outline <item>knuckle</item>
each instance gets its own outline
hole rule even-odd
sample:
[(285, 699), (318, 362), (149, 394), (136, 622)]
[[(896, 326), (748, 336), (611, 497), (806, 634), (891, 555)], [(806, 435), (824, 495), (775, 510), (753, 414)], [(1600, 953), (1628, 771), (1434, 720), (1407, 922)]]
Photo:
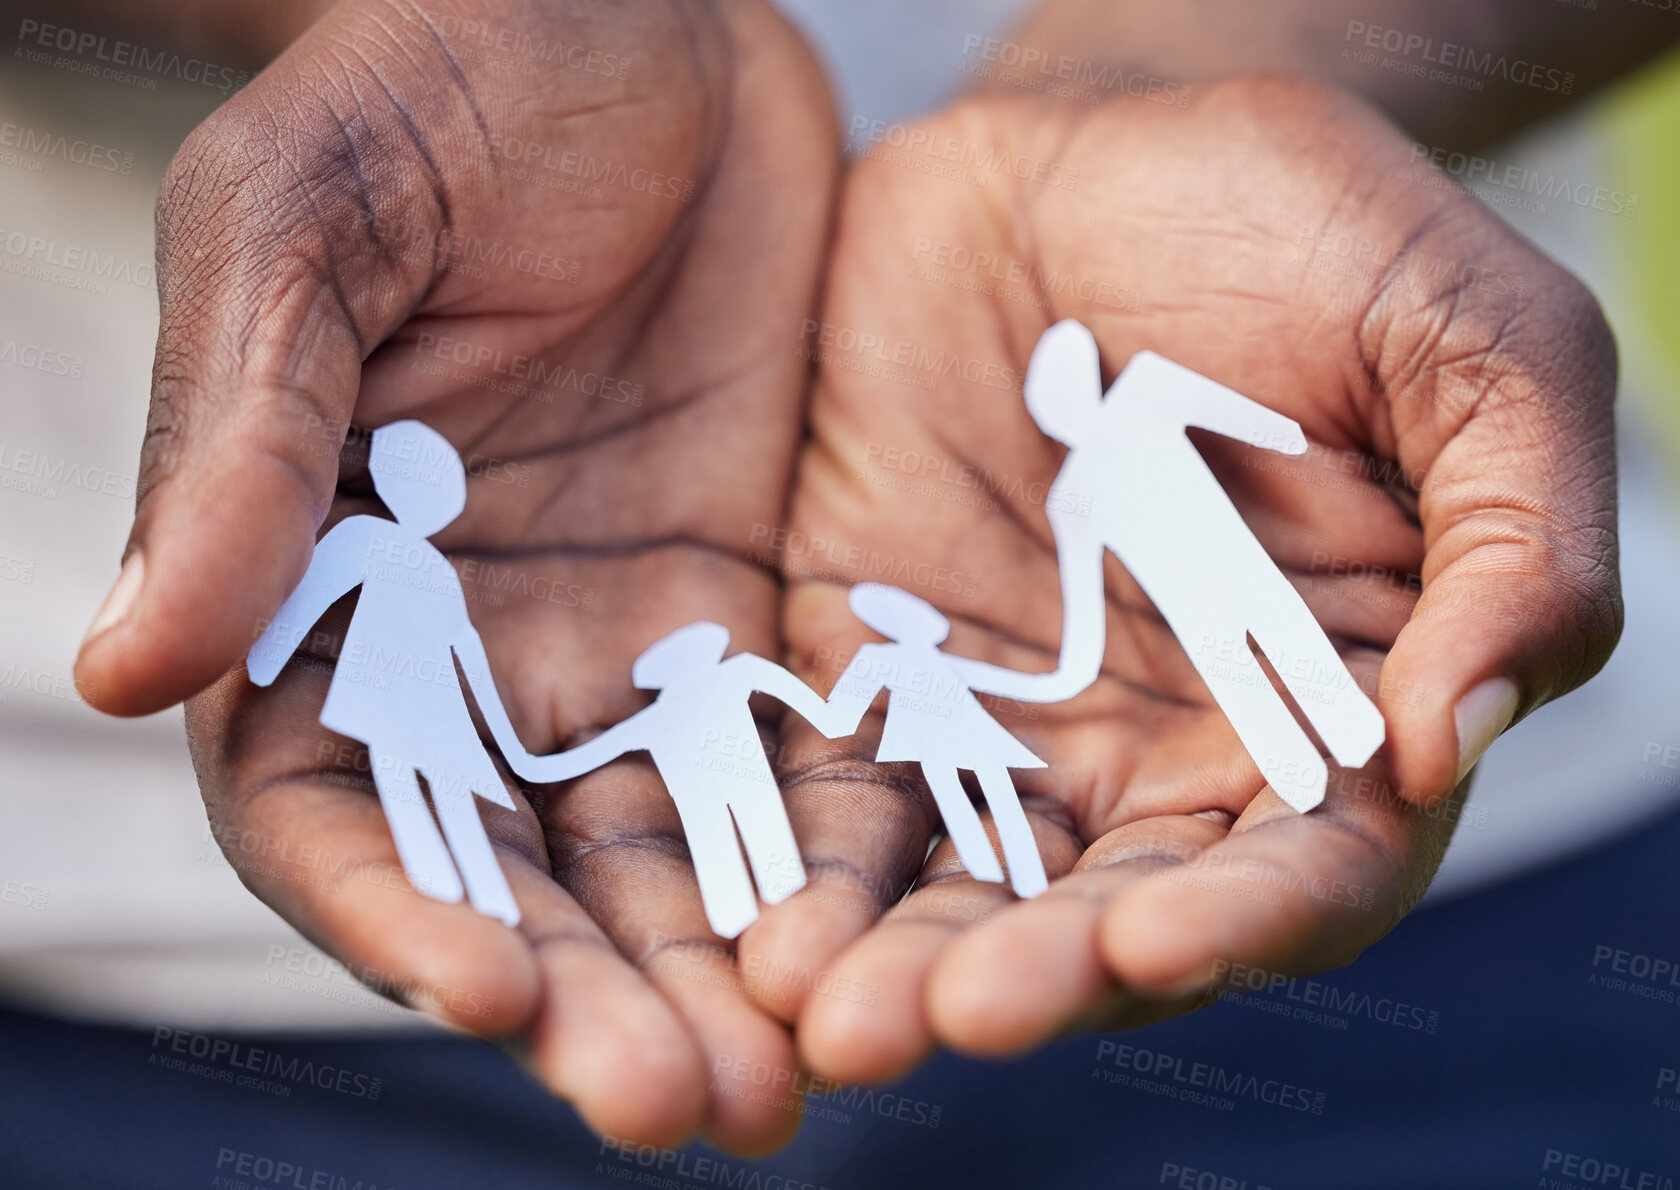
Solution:
[(1617, 349), (1614, 336), (1600, 302), (1588, 286), (1573, 274), (1561, 269), (1562, 277), (1557, 298), (1557, 313), (1562, 342), (1568, 346), (1570, 356), (1578, 360), (1584, 394), (1607, 416), (1614, 393), (1619, 366)]
[(1561, 590), (1563, 605), (1571, 609), (1571, 636), (1579, 642), (1579, 652), (1565, 688), (1575, 687), (1600, 670), (1619, 641), (1623, 629), (1625, 614), (1621, 594), (1616, 536), (1613, 528), (1578, 528), (1568, 546), (1554, 551), (1552, 573)]
[[(1507, 316), (1495, 348), (1501, 371), (1511, 382), (1499, 385), (1500, 404), (1521, 413), (1541, 415), (1560, 433), (1558, 448), (1582, 455), (1582, 463), (1595, 464), (1610, 444), (1611, 414), (1619, 368), (1614, 337), (1596, 296), (1578, 277), (1534, 254), (1534, 259), (1547, 266), (1524, 313)], [(1605, 469), (1593, 464), (1582, 469), (1590, 478)]]
[[(383, 84), (371, 47), (352, 43), (293, 66), (282, 76), (267, 76), (212, 115), (187, 137), (167, 169), (156, 209), (161, 277), (169, 271), (219, 282), (264, 273), (277, 261), (294, 259), (316, 266), (333, 259), (345, 266), (355, 260), (386, 270), (403, 259), (390, 242), (392, 228), (404, 228), (420, 242), (437, 230), (451, 205), (446, 178), (449, 162), (435, 150), (435, 113), (411, 110), (400, 93)], [(420, 252), (411, 261), (421, 273), (432, 263)], [(250, 267), (229, 269), (230, 261)]]
[(159, 287), (166, 313), (189, 313), (206, 300), (201, 286), (212, 279), (225, 283), (242, 272), (229, 266), (240, 258), (263, 260), (278, 238), (296, 229), (295, 208), (284, 197), (289, 187), (276, 184), (289, 167), (271, 135), (265, 137), (245, 113), (251, 105), (243, 95), (210, 117), (189, 135), (168, 166), (159, 194), (156, 213)]

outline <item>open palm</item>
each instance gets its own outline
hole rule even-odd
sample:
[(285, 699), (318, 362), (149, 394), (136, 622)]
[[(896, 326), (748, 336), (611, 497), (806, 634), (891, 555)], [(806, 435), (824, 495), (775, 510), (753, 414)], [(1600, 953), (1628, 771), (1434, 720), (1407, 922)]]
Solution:
[(830, 744), (792, 723), (784, 733), (788, 806), (814, 881), (743, 935), (740, 957), (764, 1006), (797, 1023), (801, 1055), (820, 1074), (849, 1080), (895, 1077), (940, 1041), (979, 1053), (1012, 1053), (1074, 1025), (1133, 1025), (1194, 1005), (1229, 964), (1293, 973), (1346, 963), (1416, 905), (1442, 857), (1464, 789), (1462, 768), (1511, 715), (1579, 684), (1603, 662), (1618, 631), (1610, 413), (1615, 354), (1590, 295), (1463, 194), (1408, 181), (1409, 142), (1357, 102), (1307, 84), (1258, 79), (1214, 86), (1185, 107), (1118, 99), (1090, 109), (1005, 97), (966, 101), (911, 129), (886, 129), (848, 177), (824, 309), (805, 337), (820, 372), (783, 555), (786, 634), (795, 666), (825, 690), (869, 633), (846, 610), (847, 585), (876, 579), (913, 589), (953, 621), (947, 652), (1041, 673), (1054, 665), (1062, 616), (1046, 499), (1064, 451), (1032, 424), (1019, 392), (1030, 352), (1048, 325), (1072, 316), (1096, 333), (1105, 385), (1137, 350), (1152, 349), (1299, 421), (1313, 449), (1297, 459), (1198, 433), (1192, 436), (1250, 525), (1386, 716), (1388, 744), (1359, 772), (1332, 767), (1325, 804), (1302, 817), (1271, 791), (1156, 611), (1111, 554), (1106, 559), (1108, 649), (1098, 683), (1065, 705), (989, 704), (1049, 768), (1014, 773), (1052, 883), (1041, 897), (1017, 904), (1007, 885), (974, 881), (956, 860), (924, 786), (911, 766), (874, 764), (875, 731)]
[(605, 1133), (672, 1144), (703, 1128), (716, 1143), (747, 1152), (783, 1141), (798, 1121), (791, 1109), (735, 1092), (730, 1071), (792, 1063), (789, 1033), (734, 986), (705, 919), (675, 812), (650, 765), (628, 760), (555, 792), (519, 790), (513, 811), (479, 803), (522, 915), (518, 930), (409, 888), (373, 790), (365, 751), (317, 721), (352, 601), (338, 605), (271, 689), (254, 688), (237, 662), (302, 574), (318, 532), (355, 513), (381, 512), (367, 471), (368, 429), (419, 417), (459, 448), (469, 474), (466, 513), (434, 538), (456, 568), (513, 722), (529, 749), (548, 753), (636, 710), (630, 663), (654, 638), (697, 618), (726, 624), (736, 648), (776, 655), (779, 584), (754, 549), (785, 508), (808, 371), (789, 347), (815, 292), (837, 161), (830, 103), (802, 42), (764, 6), (748, 3), (547, 4), (528, 0), (471, 0), (436, 11), (356, 0), (334, 10), (189, 139), (172, 166), (159, 209), (162, 325), (133, 546), (118, 588), (134, 601), (86, 642), (77, 673), (105, 710), (140, 714), (190, 695), (188, 726), (212, 825), (241, 878), (266, 902), (370, 983), (475, 1033), (511, 1037), (538, 1075)]

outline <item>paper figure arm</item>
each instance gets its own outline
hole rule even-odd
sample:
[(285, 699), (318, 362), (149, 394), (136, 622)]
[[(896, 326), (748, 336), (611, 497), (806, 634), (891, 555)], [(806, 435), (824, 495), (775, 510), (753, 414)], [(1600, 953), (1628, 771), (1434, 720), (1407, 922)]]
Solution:
[[(494, 738), (511, 768), (522, 776), (529, 763), (536, 760), (524, 747), (512, 725), (498, 691), (481, 638), (467, 616), (463, 600), (461, 611), (463, 623), (451, 645), (475, 700)], [(510, 809), (516, 807), (504, 797), (499, 798), (487, 793), (479, 794)]]
[(771, 696), (797, 712), (830, 739), (849, 734), (855, 730), (862, 711), (848, 721), (849, 705), (826, 701), (802, 681), (780, 665), (752, 654), (741, 654), (729, 662), (744, 669), (755, 691)]
[(510, 756), (509, 764), (519, 776), (535, 783), (549, 783), (572, 779), (601, 766), (627, 753), (648, 747), (643, 719), (653, 707), (649, 707), (616, 724), (601, 734), (573, 748), (546, 756), (534, 757), (521, 750), (522, 756), (517, 764)]
[(1163, 414), (1179, 426), (1201, 428), (1254, 446), (1290, 455), (1305, 454), (1308, 444), (1298, 422), (1206, 377), (1152, 352), (1144, 351), (1135, 355), (1116, 382), (1109, 399), (1121, 398), (1128, 403), (1138, 403)]
[(871, 672), (874, 658), (878, 651), (877, 646), (865, 645), (859, 648), (852, 661), (833, 688), (825, 705), (823, 721), (806, 715), (830, 739), (855, 733), (884, 683), (878, 675)]
[(371, 529), (390, 524), (376, 517), (361, 515), (350, 517), (333, 528), (317, 543), (306, 574), (247, 654), (247, 668), (251, 681), (258, 686), (269, 686), (314, 625), (333, 603), (364, 580)]
[(949, 657), (967, 684), (975, 691), (1036, 703), (1060, 702), (1073, 698), (1097, 680), (1105, 650), (1106, 608), (1103, 574), (1104, 546), (1091, 515), (1079, 515), (1064, 493), (1051, 489), (1051, 522), (1056, 542), (1064, 615), (1057, 669), (1048, 673), (1028, 674), (973, 659)]

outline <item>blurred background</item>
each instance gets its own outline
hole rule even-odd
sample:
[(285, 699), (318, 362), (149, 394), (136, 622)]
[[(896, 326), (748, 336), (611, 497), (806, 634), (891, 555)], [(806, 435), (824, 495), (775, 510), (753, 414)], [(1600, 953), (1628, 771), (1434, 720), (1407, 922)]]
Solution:
[[(1586, 279), (1607, 309), (1621, 346), (1622, 550), (1628, 624), (1619, 650), (1600, 678), (1507, 734), (1487, 757), (1427, 906), (1353, 968), (1121, 1038), (1073, 1040), (1015, 1066), (980, 1066), (942, 1057), (900, 1090), (893, 1106), (855, 1098), (813, 1113), (793, 1150), (716, 1178), (673, 1163), (650, 1167), (681, 1185), (717, 1184), (749, 1169), (792, 1186), (904, 1184), (1179, 1185), (1218, 1187), (1591, 1185), (1680, 1184), (1680, 883), (1673, 858), (1680, 843), (1680, 502), (1680, 61), (1669, 59), (1515, 142), (1480, 150), (1498, 170), (1447, 169), (1523, 233)], [(494, 1145), (505, 1172), (486, 1185), (589, 1185), (643, 1176), (649, 1163), (602, 1147), (492, 1049), (441, 1038), (434, 1026), (362, 989), (238, 884), (207, 828), (177, 711), (133, 722), (101, 718), (79, 700), (69, 674), (81, 634), (115, 575), (130, 519), (157, 320), (151, 206), (173, 148), (227, 93), (165, 77), (114, 82), (23, 59), (12, 26), (0, 53), (0, 960), (7, 1095), (0, 1097), (0, 1185), (265, 1185), (260, 1159), (376, 1186), (475, 1185), (475, 1143)], [(845, 121), (906, 119), (968, 83), (975, 40), (1003, 34), (1024, 6), (1003, 1), (839, 5), (788, 0), (829, 64)], [(159, 1028), (266, 1040), (382, 1079), (379, 1103), (302, 1090), (286, 1096), (207, 1083), (153, 1065)], [(1126, 1045), (1242, 1069), (1271, 1062), (1324, 1100), (1306, 1116), (1251, 1102), (1224, 1111), (1106, 1084)], [(56, 1111), (108, 1120), (101, 1153), (46, 1131)], [(415, 1063), (420, 1039), (457, 1048), (455, 1085), (438, 1088)], [(402, 1133), (404, 1157), (367, 1138)], [(1024, 1139), (985, 1156), (1012, 1129)]]

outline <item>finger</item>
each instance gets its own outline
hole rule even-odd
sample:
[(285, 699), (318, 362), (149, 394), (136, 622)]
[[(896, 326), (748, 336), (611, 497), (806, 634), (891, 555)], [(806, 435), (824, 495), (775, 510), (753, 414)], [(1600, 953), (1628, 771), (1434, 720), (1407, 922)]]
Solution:
[[(844, 1082), (876, 1082), (896, 1078), (915, 1066), (933, 1047), (936, 1036), (927, 1010), (929, 976), (949, 946), (1016, 902), (1009, 885), (972, 879), (948, 838), (933, 850), (916, 890), (832, 962), (831, 994), (809, 995), (798, 1022), (799, 1053), (814, 1072)], [(1071, 869), (1081, 850), (1077, 839), (1067, 830), (1036, 813), (1027, 816), (1047, 871), (1053, 880)], [(1001, 849), (996, 824), (988, 812), (982, 819), (991, 848)]]
[(1326, 801), (1311, 814), (1296, 814), (1269, 787), (1256, 797), (1225, 839), (1126, 889), (1105, 911), (1099, 927), (1098, 944), (1109, 973), (1131, 990), (1152, 997), (1188, 996), (1207, 988), (1223, 965), (1242, 964), (1290, 975), (1342, 966), (1388, 932), (1417, 903), (1439, 864), (1453, 827), (1447, 816), (1431, 815), (1400, 797), (1377, 761), (1358, 773), (1332, 766)]
[(613, 763), (580, 779), (548, 803), (543, 815), (557, 877), (678, 1013), (699, 1047), (708, 1084), (703, 1130), (708, 1141), (733, 1153), (758, 1154), (784, 1146), (798, 1130), (803, 1097), (793, 1091), (794, 1048), (785, 1026), (764, 1013), (745, 992), (730, 946), (711, 931), (679, 817), (657, 772), (645, 757)]
[(1399, 459), (1411, 474), (1424, 475), (1418, 509), (1427, 542), (1421, 598), (1383, 668), (1379, 703), (1389, 723), (1389, 754), (1405, 796), (1427, 805), (1446, 797), (1495, 737), (1517, 717), (1581, 684), (1604, 665), (1623, 624), (1617, 557), (1615, 448), (1612, 406), (1617, 370), (1614, 342), (1594, 298), (1576, 279), (1526, 246), (1471, 200), (1455, 194), (1457, 211), (1434, 220), (1414, 245), (1421, 258), (1475, 259), (1477, 270), (1520, 279), (1522, 298), (1443, 276), (1423, 292), (1415, 282), (1386, 289), (1361, 328), (1364, 352), (1386, 385)]
[(974, 880), (961, 865), (948, 841), (929, 863), (942, 871), (829, 963), (829, 983), (834, 989), (856, 989), (857, 996), (808, 995), (796, 1029), (801, 1060), (818, 1076), (843, 1082), (870, 1083), (891, 1080), (917, 1065), (933, 1048), (934, 1036), (925, 1008), (925, 980), (934, 960), (957, 934), (1013, 900), (1007, 886)]
[[(318, 41), (337, 33), (323, 24), (189, 137), (170, 166), (158, 203), (160, 326), (135, 518), (120, 577), (96, 616), (78, 658), (77, 675), (94, 705), (113, 714), (148, 714), (198, 691), (236, 661), (303, 574), (334, 489), (339, 452), (356, 398), (361, 360), (425, 289), (428, 268), (381, 251), (373, 228), (395, 217), (436, 230), (445, 201), (378, 115), (335, 111), (332, 96), (356, 89), (348, 79), (324, 82), (308, 69)], [(446, 111), (427, 111), (421, 115), (448, 127)]]
[(1131, 1024), (1139, 1006), (1119, 988), (1103, 962), (1098, 947), (1098, 927), (1107, 906), (1149, 874), (1217, 843), (1227, 834), (1226, 817), (1167, 816), (1129, 824), (1101, 837), (1081, 858), (1075, 870), (1038, 897), (999, 908), (989, 919), (957, 936), (934, 964), (928, 979), (926, 1010), (934, 1035), (946, 1045), (979, 1056), (1002, 1057), (1026, 1051), (1076, 1024), (1098, 1024), (1109, 1030)]
[(684, 1143), (703, 1128), (710, 1099), (710, 1084), (705, 1055), (678, 1011), (623, 957), (601, 928), (544, 873), (526, 868), (514, 887), (525, 913), (521, 930), (534, 946), (545, 989), (530, 1035), (529, 1060), (532, 1072), (556, 1094), (572, 1103), (590, 1126), (602, 1135), (668, 1148)]
[(225, 739), (224, 747), (196, 751), (215, 836), (250, 890), (375, 990), (456, 1027), (503, 1040), (550, 1090), (570, 1101), (597, 1131), (640, 1143), (677, 1145), (699, 1130), (708, 1101), (708, 1081), (701, 1053), (677, 1013), (549, 876), (537, 818), (523, 801), (517, 814), (482, 802), (478, 808), (522, 915), (517, 933), (461, 902), (449, 903), (423, 895), (410, 886), (373, 788), (365, 750), (322, 729), (314, 717), (327, 681), (326, 669), (302, 663), (289, 667), (270, 691), (255, 691), (236, 672), (188, 705), (194, 737)]
[[(378, 990), (442, 1021), (485, 1037), (501, 1036), (526, 1027), (538, 1007), (542, 979), (528, 944), (514, 931), (464, 903), (435, 900), (416, 890), (406, 876), (373, 785), (365, 750), (321, 727), (316, 718), (328, 678), (324, 668), (294, 663), (269, 690), (256, 690), (235, 672), (188, 704), (188, 730), (195, 742), (217, 737), (220, 746), (194, 748), (212, 831), (242, 882), (298, 930)], [(487, 832), (500, 843), (504, 871), (518, 864), (508, 850), (540, 848), (540, 837), (529, 809), (517, 814), (487, 804), (481, 808)]]
[[(814, 986), (836, 956), (905, 894), (921, 869), (940, 820), (917, 766), (875, 763), (883, 719), (872, 713), (853, 736), (831, 742), (791, 712), (784, 718), (777, 767), (786, 807), (806, 873), (806, 886), (777, 905), (764, 907), (759, 917), (738, 939), (740, 963), (750, 993), (763, 1009), (784, 1021), (796, 1021)], [(866, 634), (846, 609), (844, 587), (802, 582), (789, 590), (784, 609), (794, 651), (793, 669), (820, 692), (827, 693)]]
[(910, 766), (877, 764), (872, 760), (882, 727), (876, 718), (849, 740), (829, 742), (798, 726), (784, 729), (784, 747), (798, 761), (784, 783), (786, 807), (800, 848), (806, 884), (780, 904), (763, 906), (759, 916), (738, 938), (739, 960), (749, 994), (767, 1012), (784, 1021), (795, 1021), (835, 956), (878, 921), (911, 885), (935, 827), (918, 776), (904, 771)]

